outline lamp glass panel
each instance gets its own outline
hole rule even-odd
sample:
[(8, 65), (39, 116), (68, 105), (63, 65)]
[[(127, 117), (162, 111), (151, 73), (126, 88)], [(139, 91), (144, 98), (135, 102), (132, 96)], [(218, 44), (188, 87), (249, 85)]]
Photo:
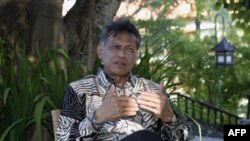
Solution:
[(224, 55), (218, 55), (217, 59), (217, 63), (224, 63), (225, 62), (225, 58)]
[(228, 63), (232, 63), (232, 56), (231, 55), (227, 55), (226, 57), (226, 61), (227, 65)]

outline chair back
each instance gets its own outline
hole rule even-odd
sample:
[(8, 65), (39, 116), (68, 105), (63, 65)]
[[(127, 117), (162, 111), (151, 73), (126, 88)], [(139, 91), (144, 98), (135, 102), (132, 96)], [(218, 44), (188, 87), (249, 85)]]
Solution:
[(51, 111), (52, 119), (53, 126), (54, 136), (55, 141), (57, 141), (57, 136), (56, 135), (57, 129), (59, 126), (59, 118), (61, 111), (60, 109), (55, 109)]

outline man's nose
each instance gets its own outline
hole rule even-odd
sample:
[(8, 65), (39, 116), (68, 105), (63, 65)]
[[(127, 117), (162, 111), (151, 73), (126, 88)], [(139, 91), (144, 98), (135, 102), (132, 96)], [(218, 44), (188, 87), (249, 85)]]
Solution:
[(117, 53), (118, 56), (123, 57), (125, 56), (126, 52), (126, 50), (124, 49), (120, 49)]

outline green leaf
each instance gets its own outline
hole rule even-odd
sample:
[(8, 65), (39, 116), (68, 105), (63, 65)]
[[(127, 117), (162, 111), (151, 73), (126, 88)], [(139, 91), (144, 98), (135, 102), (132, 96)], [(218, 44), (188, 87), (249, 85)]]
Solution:
[(48, 79), (44, 77), (40, 77), (40, 79), (44, 81), (45, 83), (50, 84), (49, 80)]
[(20, 119), (11, 124), (4, 132), (1, 136), (0, 141), (4, 141), (5, 138), (14, 127), (25, 120), (29, 118), (23, 118), (21, 119)]
[(38, 95), (37, 95), (33, 101), (33, 103), (37, 103), (39, 101), (44, 97), (47, 95), (43, 94), (40, 94)]
[(4, 91), (4, 98), (3, 96), (4, 102), (3, 100), (4, 104), (5, 105), (6, 105), (9, 94), (10, 94), (11, 88), (6, 88)]
[(47, 102), (54, 108), (56, 107), (53, 103), (49, 98), (48, 96), (45, 96), (40, 102), (36, 104), (34, 115), (36, 127), (36, 131), (38, 139), (38, 141), (42, 141), (42, 118), (43, 110)]
[(36, 131), (38, 139), (38, 141), (42, 141), (42, 113), (43, 109), (48, 97), (47, 96), (43, 98), (40, 102), (36, 104), (34, 115), (36, 127)]
[(70, 59), (66, 51), (64, 50), (66, 49), (57, 49), (57, 50), (61, 55), (67, 59)]

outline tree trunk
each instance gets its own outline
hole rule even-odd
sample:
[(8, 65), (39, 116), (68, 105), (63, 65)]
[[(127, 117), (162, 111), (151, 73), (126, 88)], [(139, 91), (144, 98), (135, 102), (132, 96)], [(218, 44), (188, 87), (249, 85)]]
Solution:
[(19, 47), (27, 45), (29, 35), (29, 31), (28, 14), (26, 8), (27, 10), (28, 4), (28, 0), (7, 0), (5, 1), (0, 3), (0, 37), (5, 41), (9, 48)]
[(121, 2), (121, 0), (77, 0), (75, 4), (65, 17), (62, 17), (62, 8), (63, 0), (5, 0), (0, 2), (0, 35), (6, 42), (9, 48), (26, 48), (27, 54), (37, 56), (36, 47), (39, 51), (39, 53), (44, 54), (47, 48), (67, 48), (70, 56), (73, 60), (73, 64), (79, 61), (81, 62), (82, 73), (85, 74), (93, 71), (96, 55), (96, 47), (98, 43), (98, 37), (100, 30), (103, 26), (103, 25), (112, 20), (118, 9)]
[(29, 53), (34, 54), (36, 54), (35, 51), (38, 46), (40, 53), (45, 53), (46, 49), (49, 48), (65, 48), (64, 30), (63, 26), (62, 17), (62, 8), (63, 0), (32, 0), (30, 3), (30, 18), (29, 22), (30, 24), (30, 28), (29, 47)]
[(85, 74), (93, 71), (96, 53), (96, 45), (97, 47), (99, 37), (98, 36), (102, 27), (108, 22), (113, 19), (115, 14), (118, 9), (121, 2), (120, 0), (101, 0), (103, 1), (95, 0), (77, 0), (74, 6), (68, 13), (64, 18), (64, 22), (66, 27), (68, 43), (67, 46), (69, 50), (69, 54), (75, 61), (80, 60), (81, 62), (81, 67), (83, 71), (83, 74)]

